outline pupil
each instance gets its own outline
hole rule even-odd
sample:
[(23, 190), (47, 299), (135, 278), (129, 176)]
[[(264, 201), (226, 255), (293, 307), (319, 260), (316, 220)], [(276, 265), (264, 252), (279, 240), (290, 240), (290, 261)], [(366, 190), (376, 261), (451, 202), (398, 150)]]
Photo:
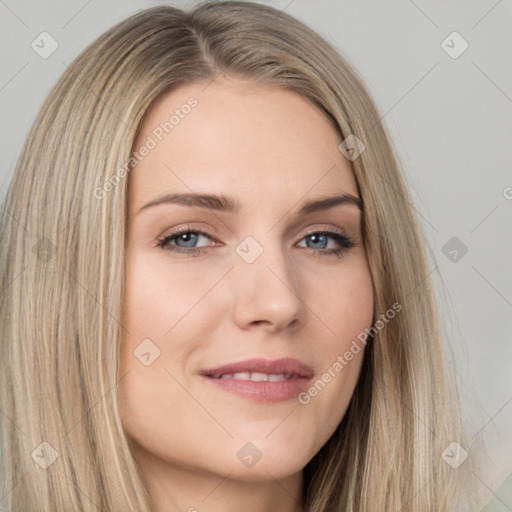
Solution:
[(317, 243), (319, 242), (319, 238), (325, 238), (325, 235), (311, 235), (311, 239), (313, 240), (313, 243)]
[(191, 233), (185, 233), (181, 235), (181, 238), (183, 242), (188, 243), (192, 242), (192, 246), (194, 241), (194, 237), (198, 235)]

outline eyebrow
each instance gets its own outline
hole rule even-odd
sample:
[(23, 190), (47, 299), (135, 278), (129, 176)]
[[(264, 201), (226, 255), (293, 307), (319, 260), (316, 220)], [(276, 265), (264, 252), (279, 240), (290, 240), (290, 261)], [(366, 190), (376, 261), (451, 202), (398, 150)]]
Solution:
[[(196, 207), (231, 213), (238, 213), (241, 209), (241, 204), (234, 199), (223, 195), (217, 195), (202, 193), (170, 193), (156, 198), (151, 201), (140, 208), (136, 214), (153, 207), (163, 204), (178, 204), (192, 207)], [(343, 193), (338, 195), (318, 199), (307, 202), (299, 210), (298, 215), (304, 215), (332, 208), (341, 205), (353, 205), (363, 212), (363, 204), (362, 200), (350, 194)]]

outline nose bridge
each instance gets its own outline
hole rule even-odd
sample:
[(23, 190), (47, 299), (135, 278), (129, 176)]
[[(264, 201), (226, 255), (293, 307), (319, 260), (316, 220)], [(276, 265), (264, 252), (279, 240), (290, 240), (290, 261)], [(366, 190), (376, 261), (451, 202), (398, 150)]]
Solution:
[(234, 309), (235, 321), (241, 325), (256, 322), (264, 321), (274, 325), (275, 329), (284, 327), (300, 317), (303, 305), (301, 294), (301, 289), (300, 277), (279, 240), (268, 233), (263, 233), (258, 235), (246, 237), (236, 248), (235, 268), (232, 274), (235, 300)]

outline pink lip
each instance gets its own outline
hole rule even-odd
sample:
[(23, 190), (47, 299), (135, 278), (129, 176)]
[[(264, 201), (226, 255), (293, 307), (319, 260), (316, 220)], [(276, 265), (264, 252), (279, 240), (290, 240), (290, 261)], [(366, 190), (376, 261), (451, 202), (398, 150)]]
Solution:
[[(291, 358), (285, 358), (273, 361), (261, 359), (252, 359), (236, 363), (229, 364), (213, 369), (200, 371), (199, 373), (215, 385), (226, 391), (256, 402), (278, 402), (295, 398), (308, 387), (314, 373), (311, 367)], [(219, 379), (220, 375), (239, 373), (241, 372), (254, 372), (270, 374), (286, 374), (290, 377), (282, 381), (257, 381), (239, 380), (232, 378)]]
[(283, 374), (288, 373), (300, 377), (312, 378), (314, 372), (312, 368), (293, 358), (284, 358), (272, 361), (262, 359), (251, 359), (236, 363), (229, 364), (213, 369), (200, 371), (202, 375), (217, 377), (224, 374), (229, 374), (243, 372), (257, 372), (269, 374)]

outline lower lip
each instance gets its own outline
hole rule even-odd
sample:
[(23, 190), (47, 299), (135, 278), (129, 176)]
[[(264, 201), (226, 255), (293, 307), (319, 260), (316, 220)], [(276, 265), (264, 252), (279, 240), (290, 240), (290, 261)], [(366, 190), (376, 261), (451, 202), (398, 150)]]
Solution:
[(226, 379), (222, 379), (204, 376), (211, 382), (225, 391), (232, 393), (246, 399), (262, 403), (280, 402), (294, 399), (309, 386), (311, 379), (303, 377), (298, 377), (280, 381), (258, 381), (240, 380), (232, 378)]

